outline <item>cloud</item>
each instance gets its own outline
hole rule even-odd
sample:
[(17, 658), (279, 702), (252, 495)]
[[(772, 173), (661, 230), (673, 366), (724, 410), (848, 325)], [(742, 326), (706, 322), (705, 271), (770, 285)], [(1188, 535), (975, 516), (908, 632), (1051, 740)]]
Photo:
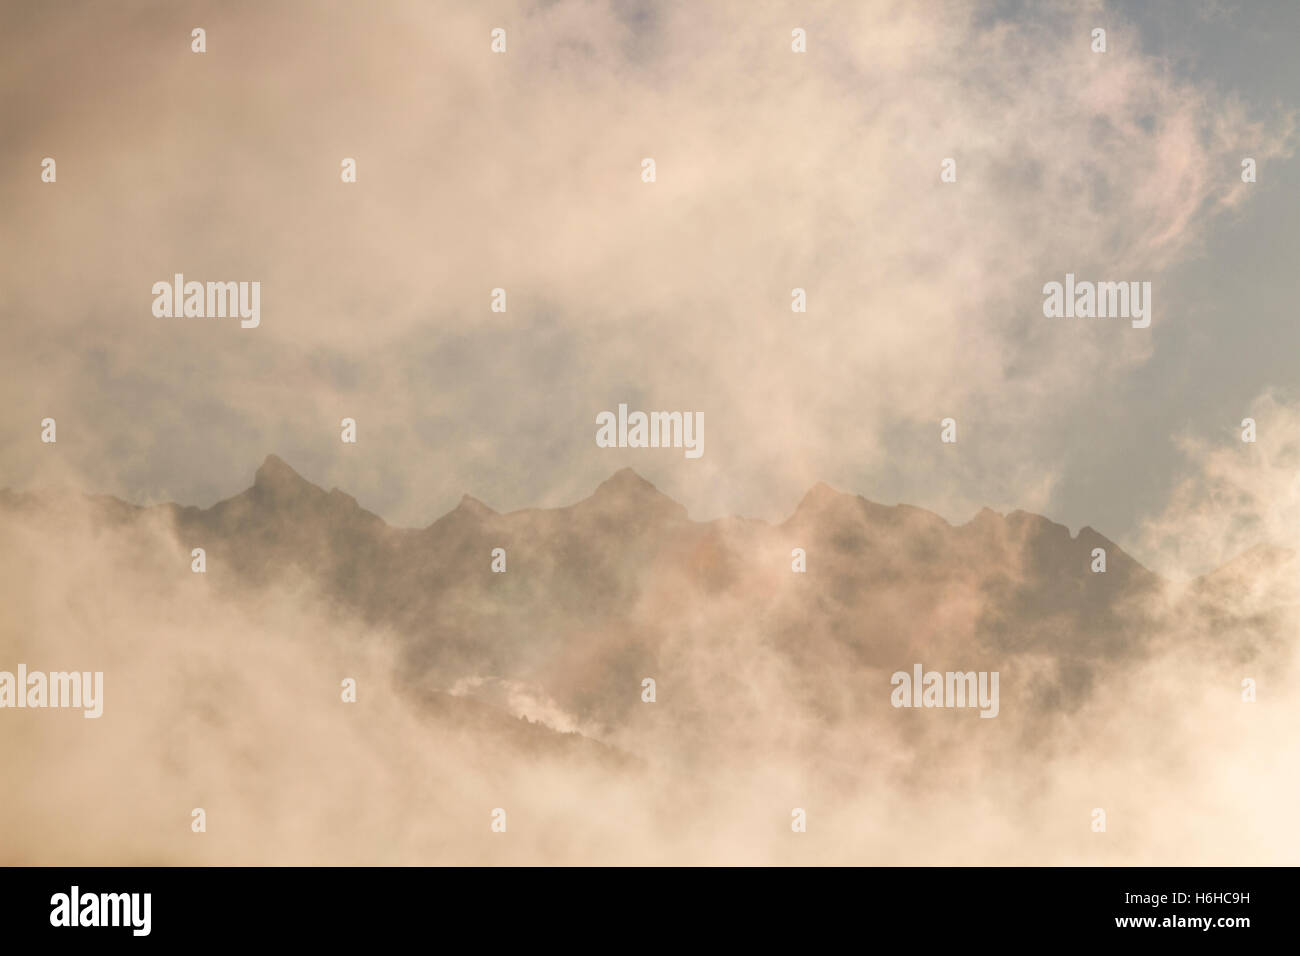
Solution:
[(1184, 433), (1178, 441), (1186, 463), (1184, 476), (1162, 509), (1145, 520), (1141, 529), (1145, 549), (1160, 555), (1163, 563), (1190, 576), (1210, 571), (1258, 546), (1300, 551), (1300, 436), (1300, 404), (1279, 392), (1271, 390), (1258, 396), (1249, 407), (1247, 416), (1255, 421), (1256, 441), (1244, 442), (1241, 424), (1229, 420), (1217, 435), (1206, 436)]

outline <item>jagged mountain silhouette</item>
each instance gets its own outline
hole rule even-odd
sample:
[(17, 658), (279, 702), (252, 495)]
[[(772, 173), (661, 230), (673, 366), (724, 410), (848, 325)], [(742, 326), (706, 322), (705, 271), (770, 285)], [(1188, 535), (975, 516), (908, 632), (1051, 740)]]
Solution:
[[(694, 522), (683, 507), (629, 468), (620, 469), (584, 499), (566, 507), (500, 513), (467, 493), (454, 509), (421, 529), (392, 527), (338, 488), (326, 491), (271, 454), (257, 470), (251, 488), (205, 509), (172, 504), (141, 508), (100, 496), (94, 505), (120, 523), (163, 515), (183, 547), (205, 547), (211, 585), (255, 591), (295, 574), (340, 612), (400, 638), (411, 679), (433, 676), (446, 685), (469, 674), (535, 682), (586, 721), (612, 726), (627, 718), (636, 696), (606, 694), (592, 688), (636, 686), (647, 672), (688, 675), (682, 640), (695, 649), (719, 646), (736, 635), (787, 663), (802, 691), (816, 697), (819, 683), (924, 660), (963, 669), (998, 669), (1014, 658), (1031, 660), (1045, 673), (1027, 706), (1046, 711), (1071, 708), (1086, 696), (1099, 671), (1143, 655), (1166, 583), (1090, 527), (1076, 534), (1038, 514), (985, 510), (959, 526), (919, 507), (881, 505), (818, 482), (780, 523), (734, 518)], [(4, 494), (9, 509), (39, 507), (40, 496)], [(1211, 575), (1196, 592), (1221, 598), (1225, 577)], [(806, 552), (807, 573), (791, 571), (794, 548)], [(1106, 573), (1091, 571), (1094, 548), (1106, 551)], [(504, 548), (508, 570), (492, 573), (492, 553)]]

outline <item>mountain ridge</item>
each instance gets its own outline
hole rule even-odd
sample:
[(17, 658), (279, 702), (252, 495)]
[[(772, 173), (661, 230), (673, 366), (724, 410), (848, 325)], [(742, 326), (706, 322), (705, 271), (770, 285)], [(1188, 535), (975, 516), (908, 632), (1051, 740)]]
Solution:
[[(638, 693), (607, 693), (608, 688), (636, 688), (650, 674), (692, 705), (680, 714), (709, 712), (713, 684), (733, 680), (746, 659), (757, 655), (789, 684), (781, 691), (796, 707), (858, 721), (888, 719), (887, 694), (856, 700), (850, 689), (917, 662), (1036, 674), (1033, 684), (1006, 685), (1007, 702), (1035, 719), (1078, 709), (1109, 672), (1136, 664), (1170, 638), (1188, 652), (1220, 640), (1249, 655), (1274, 646), (1277, 617), (1225, 599), (1239, 591), (1242, 573), (1226, 574), (1182, 595), (1091, 527), (1071, 536), (1068, 527), (1020, 509), (1003, 515), (987, 507), (959, 526), (924, 508), (882, 505), (817, 482), (780, 524), (734, 517), (695, 522), (680, 505), (630, 468), (620, 469), (574, 505), (500, 513), (467, 493), (453, 509), (424, 528), (393, 527), (336, 487), (328, 492), (269, 454), (246, 489), (207, 508), (174, 504), (137, 507), (106, 496), (88, 498), (107, 527), (132, 529), (155, 552), (159, 530), (174, 540), (175, 552), (160, 564), (159, 589), (191, 584), (190, 549), (206, 550), (204, 585), (237, 600), (278, 599), (284, 583), (360, 633), (378, 632), (396, 639), (401, 678), (414, 686), (537, 687), (568, 723), (614, 741), (641, 719)], [(0, 492), (0, 511), (44, 509), (31, 526), (38, 540), (56, 516), (72, 522), (78, 513), (40, 494)], [(1246, 562), (1241, 573), (1278, 561), (1265, 549)], [(1096, 547), (1106, 549), (1105, 574), (1094, 568)], [(1180, 626), (1168, 628), (1172, 608)], [(1032, 735), (1033, 720), (1018, 727)]]
[[(113, 495), (64, 489), (48, 493), (58, 496), (74, 494), (124, 510), (173, 509), (190, 513), (206, 514), (243, 500), (276, 505), (308, 500), (317, 503), (333, 500), (397, 532), (426, 531), (459, 512), (479, 519), (506, 518), (527, 513), (564, 511), (590, 504), (632, 498), (639, 504), (647, 504), (699, 527), (724, 522), (744, 522), (777, 529), (788, 525), (805, 513), (829, 507), (863, 506), (872, 515), (895, 521), (902, 515), (914, 514), (952, 529), (963, 529), (992, 517), (1008, 521), (1032, 521), (1064, 530), (1073, 542), (1087, 535), (1108, 550), (1122, 550), (1116, 542), (1087, 525), (1070, 535), (1068, 527), (1038, 513), (1017, 509), (1004, 513), (985, 506), (965, 523), (953, 523), (929, 509), (902, 502), (891, 505), (881, 504), (856, 493), (839, 491), (820, 479), (807, 491), (786, 518), (776, 521), (730, 514), (702, 521), (690, 518), (684, 507), (630, 467), (620, 468), (596, 487), (591, 494), (570, 504), (547, 507), (526, 507), (502, 513), (466, 491), (456, 506), (424, 526), (396, 525), (360, 505), (356, 498), (336, 487), (327, 490), (301, 474), (276, 453), (269, 453), (255, 471), (252, 485), (205, 508), (171, 501), (139, 506)], [(0, 504), (36, 503), (46, 497), (47, 491), (22, 491), (6, 488), (0, 490)]]

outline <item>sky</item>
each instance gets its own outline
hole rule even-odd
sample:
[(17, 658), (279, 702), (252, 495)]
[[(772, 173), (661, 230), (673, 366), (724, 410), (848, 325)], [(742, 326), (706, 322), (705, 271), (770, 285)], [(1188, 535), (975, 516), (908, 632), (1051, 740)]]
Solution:
[[(426, 526), (469, 492), (498, 510), (570, 504), (628, 465), (704, 520), (733, 513), (781, 521), (818, 480), (885, 504), (906, 501), (961, 524), (983, 507), (1040, 512), (1074, 530), (1090, 525), (1163, 574), (1200, 574), (1233, 555), (1171, 542), (1193, 491), (1234, 466), (1272, 475), (1258, 487), (1289, 493), (1297, 420), (1297, 199), (1295, 5), (1276, 3), (987, 4), (387, 3), (368, 4), (161, 3), (9, 5), (0, 14), (0, 315), (7, 347), (0, 356), (0, 488), (68, 485), (133, 501), (207, 505), (243, 490), (271, 452), (320, 485), (340, 488), (395, 525)], [(1153, 323), (1044, 317), (1042, 286), (1065, 276), (1153, 283)], [(260, 281), (262, 323), (154, 316), (152, 285), (179, 272), (196, 281)], [(703, 412), (706, 450), (597, 448), (596, 414), (618, 408)], [(1240, 442), (1240, 421), (1257, 417), (1258, 443)], [(358, 421), (356, 445), (339, 441), (344, 416)], [(44, 417), (57, 419), (57, 444), (39, 441)], [(1258, 182), (1240, 182), (1244, 156), (1258, 161)], [(357, 160), (357, 183), (340, 181), (343, 157)], [(791, 289), (807, 290), (807, 313), (791, 312)], [(492, 289), (507, 289), (507, 312), (490, 311)], [(957, 420), (957, 443), (939, 441), (945, 417)], [(506, 29), (506, 53), (490, 51), (492, 28)], [(207, 52), (190, 51), (192, 28), (206, 30)], [(1106, 53), (1090, 50), (1093, 28), (1107, 29)], [(793, 28), (807, 30), (807, 53), (791, 51)], [(955, 158), (957, 182), (940, 182), (940, 163)], [(57, 181), (41, 182), (43, 158), (56, 159)], [(641, 181), (644, 157), (656, 160), (656, 181)]]

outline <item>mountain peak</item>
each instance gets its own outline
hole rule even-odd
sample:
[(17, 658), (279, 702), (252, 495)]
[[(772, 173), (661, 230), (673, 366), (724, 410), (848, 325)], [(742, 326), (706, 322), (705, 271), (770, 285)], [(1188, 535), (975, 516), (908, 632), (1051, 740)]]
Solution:
[(632, 494), (652, 494), (657, 496), (661, 494), (653, 484), (642, 477), (629, 467), (625, 467), (620, 469), (598, 486), (595, 493), (597, 496), (603, 493)]
[(820, 501), (833, 500), (845, 494), (836, 490), (823, 481), (817, 481), (809, 490), (803, 498), (803, 502), (813, 503)]
[(478, 499), (468, 494), (464, 494), (459, 503), (456, 510), (478, 517), (483, 518), (497, 516), (499, 513)]
[(255, 473), (253, 489), (256, 493), (276, 499), (285, 498), (301, 494), (308, 490), (322, 491), (305, 479), (282, 459), (270, 453)]
[(588, 500), (604, 509), (611, 507), (620, 510), (630, 506), (640, 509), (652, 509), (656, 511), (678, 513), (685, 518), (686, 508), (658, 490), (656, 486), (642, 477), (629, 467), (623, 467), (599, 485)]
[(827, 508), (843, 502), (851, 502), (855, 500), (855, 496), (836, 490), (823, 481), (819, 481), (808, 490), (795, 509), (794, 515), (807, 514), (811, 512), (819, 512)]
[(255, 476), (255, 484), (275, 483), (286, 480), (302, 480), (300, 475), (280, 457), (274, 454), (268, 454), (261, 466), (257, 470)]

